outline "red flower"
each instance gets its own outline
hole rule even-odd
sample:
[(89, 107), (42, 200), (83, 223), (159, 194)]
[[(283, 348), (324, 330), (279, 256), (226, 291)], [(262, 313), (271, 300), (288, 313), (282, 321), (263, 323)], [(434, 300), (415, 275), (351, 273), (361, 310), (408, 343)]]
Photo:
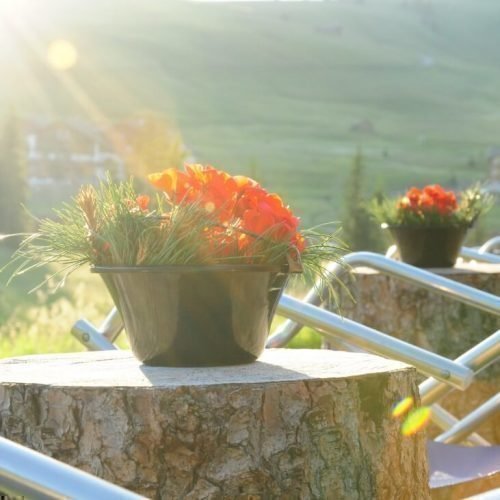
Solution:
[(458, 207), (455, 194), (451, 191), (445, 191), (439, 184), (425, 186), (422, 190), (413, 187), (399, 200), (397, 205), (398, 209), (405, 211), (413, 211), (419, 213), (422, 217), (427, 213), (437, 213), (442, 216), (447, 216), (454, 212)]
[(190, 200), (197, 187), (194, 179), (174, 168), (169, 168), (162, 172), (148, 175), (148, 179), (152, 185), (162, 190), (173, 203), (177, 204), (183, 201), (188, 201)]
[(237, 237), (229, 232), (226, 228), (220, 226), (206, 227), (204, 233), (207, 244), (206, 252), (209, 257), (228, 257), (237, 253), (238, 245)]
[(307, 243), (305, 239), (302, 235), (302, 234), (298, 232), (291, 238), (291, 243), (295, 246), (299, 253), (302, 253), (305, 249), (307, 245)]
[(149, 206), (150, 201), (150, 197), (147, 195), (141, 195), (136, 198), (137, 207), (138, 206), (139, 207), (141, 211), (147, 211)]
[(242, 217), (242, 228), (248, 231), (260, 235), (265, 235), (277, 241), (290, 241), (292, 237), (295, 233), (299, 223), (299, 219), (293, 216), (292, 212), (288, 208), (284, 206), (280, 197), (274, 194), (267, 194), (256, 197), (252, 202), (255, 206), (244, 211)]
[(210, 167), (200, 168), (198, 165), (196, 169), (188, 166), (188, 174), (196, 179), (199, 183), (199, 197), (201, 205), (208, 213), (213, 214), (222, 222), (226, 222), (232, 217), (236, 199), (237, 187), (236, 181), (228, 174)]
[[(299, 221), (285, 205), (278, 195), (269, 193), (255, 181), (245, 176), (233, 176), (209, 166), (194, 164), (185, 166), (185, 173), (174, 169), (168, 169), (161, 173), (149, 175), (149, 179), (152, 184), (163, 191), (174, 204), (186, 203), (198, 203), (207, 213), (212, 221), (216, 221), (220, 225), (219, 229), (207, 228), (206, 233), (208, 247), (212, 254), (223, 254), (227, 251), (229, 255), (245, 254), (248, 248), (255, 248), (250, 245), (259, 235), (277, 242), (290, 242), (301, 252), (305, 247), (305, 240), (297, 232)], [(238, 232), (238, 228), (242, 231), (236, 236), (232, 236), (231, 231)]]

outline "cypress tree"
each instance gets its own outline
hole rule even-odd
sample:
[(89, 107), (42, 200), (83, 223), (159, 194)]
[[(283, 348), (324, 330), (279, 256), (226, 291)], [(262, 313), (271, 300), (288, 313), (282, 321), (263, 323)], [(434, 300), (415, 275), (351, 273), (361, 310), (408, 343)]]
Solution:
[(363, 195), (363, 179), (364, 169), (362, 152), (358, 150), (353, 159), (351, 168), (345, 188), (345, 196), (343, 226), (343, 238), (349, 246), (351, 250), (356, 251), (365, 250), (380, 251), (384, 251), (382, 238), (379, 227), (372, 219)]
[(23, 232), (27, 230), (27, 221), (23, 207), (27, 198), (26, 161), (24, 144), (19, 120), (15, 113), (11, 113), (5, 123), (3, 131), (0, 137), (0, 234), (9, 234)]

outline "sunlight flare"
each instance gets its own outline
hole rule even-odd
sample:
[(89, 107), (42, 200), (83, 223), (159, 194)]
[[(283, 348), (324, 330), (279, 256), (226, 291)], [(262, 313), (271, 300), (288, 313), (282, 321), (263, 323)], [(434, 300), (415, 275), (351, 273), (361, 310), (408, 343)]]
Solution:
[(47, 60), (50, 66), (58, 70), (66, 70), (70, 69), (76, 65), (78, 58), (78, 53), (74, 45), (70, 42), (63, 39), (59, 39), (50, 43), (47, 50)]
[(431, 413), (431, 409), (428, 407), (420, 407), (410, 412), (407, 418), (404, 422), (401, 428), (401, 432), (403, 436), (411, 436), (415, 434), (426, 427), (430, 423)]
[(395, 405), (394, 406), (392, 410), (392, 414), (393, 418), (398, 418), (402, 416), (408, 412), (414, 405), (414, 398), (409, 396), (405, 398), (400, 401)]

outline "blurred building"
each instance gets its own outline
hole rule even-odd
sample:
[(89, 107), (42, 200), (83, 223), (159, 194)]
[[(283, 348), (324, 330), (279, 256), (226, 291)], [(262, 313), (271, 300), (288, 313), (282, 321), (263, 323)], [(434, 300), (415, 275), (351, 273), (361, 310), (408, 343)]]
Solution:
[(25, 120), (24, 126), (27, 150), (28, 182), (33, 186), (56, 184), (74, 184), (91, 183), (103, 178), (107, 170), (116, 178), (125, 178), (124, 160), (115, 152), (112, 142), (106, 132), (89, 122), (79, 118), (57, 119), (51, 119), (36, 117)]

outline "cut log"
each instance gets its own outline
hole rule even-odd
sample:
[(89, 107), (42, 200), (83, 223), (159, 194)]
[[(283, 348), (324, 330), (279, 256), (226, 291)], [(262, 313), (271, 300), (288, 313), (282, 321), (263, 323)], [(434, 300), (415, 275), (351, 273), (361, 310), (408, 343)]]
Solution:
[(401, 436), (400, 421), (391, 417), (391, 406), (408, 395), (418, 400), (415, 371), (407, 365), (370, 355), (318, 350), (267, 350), (254, 364), (216, 368), (156, 368), (143, 366), (126, 351), (115, 351), (58, 355), (27, 356), (0, 361), (0, 434), (8, 438), (151, 498), (216, 499), (220, 498), (375, 499), (424, 499), (429, 497), (425, 437), (422, 433), (409, 437)]

